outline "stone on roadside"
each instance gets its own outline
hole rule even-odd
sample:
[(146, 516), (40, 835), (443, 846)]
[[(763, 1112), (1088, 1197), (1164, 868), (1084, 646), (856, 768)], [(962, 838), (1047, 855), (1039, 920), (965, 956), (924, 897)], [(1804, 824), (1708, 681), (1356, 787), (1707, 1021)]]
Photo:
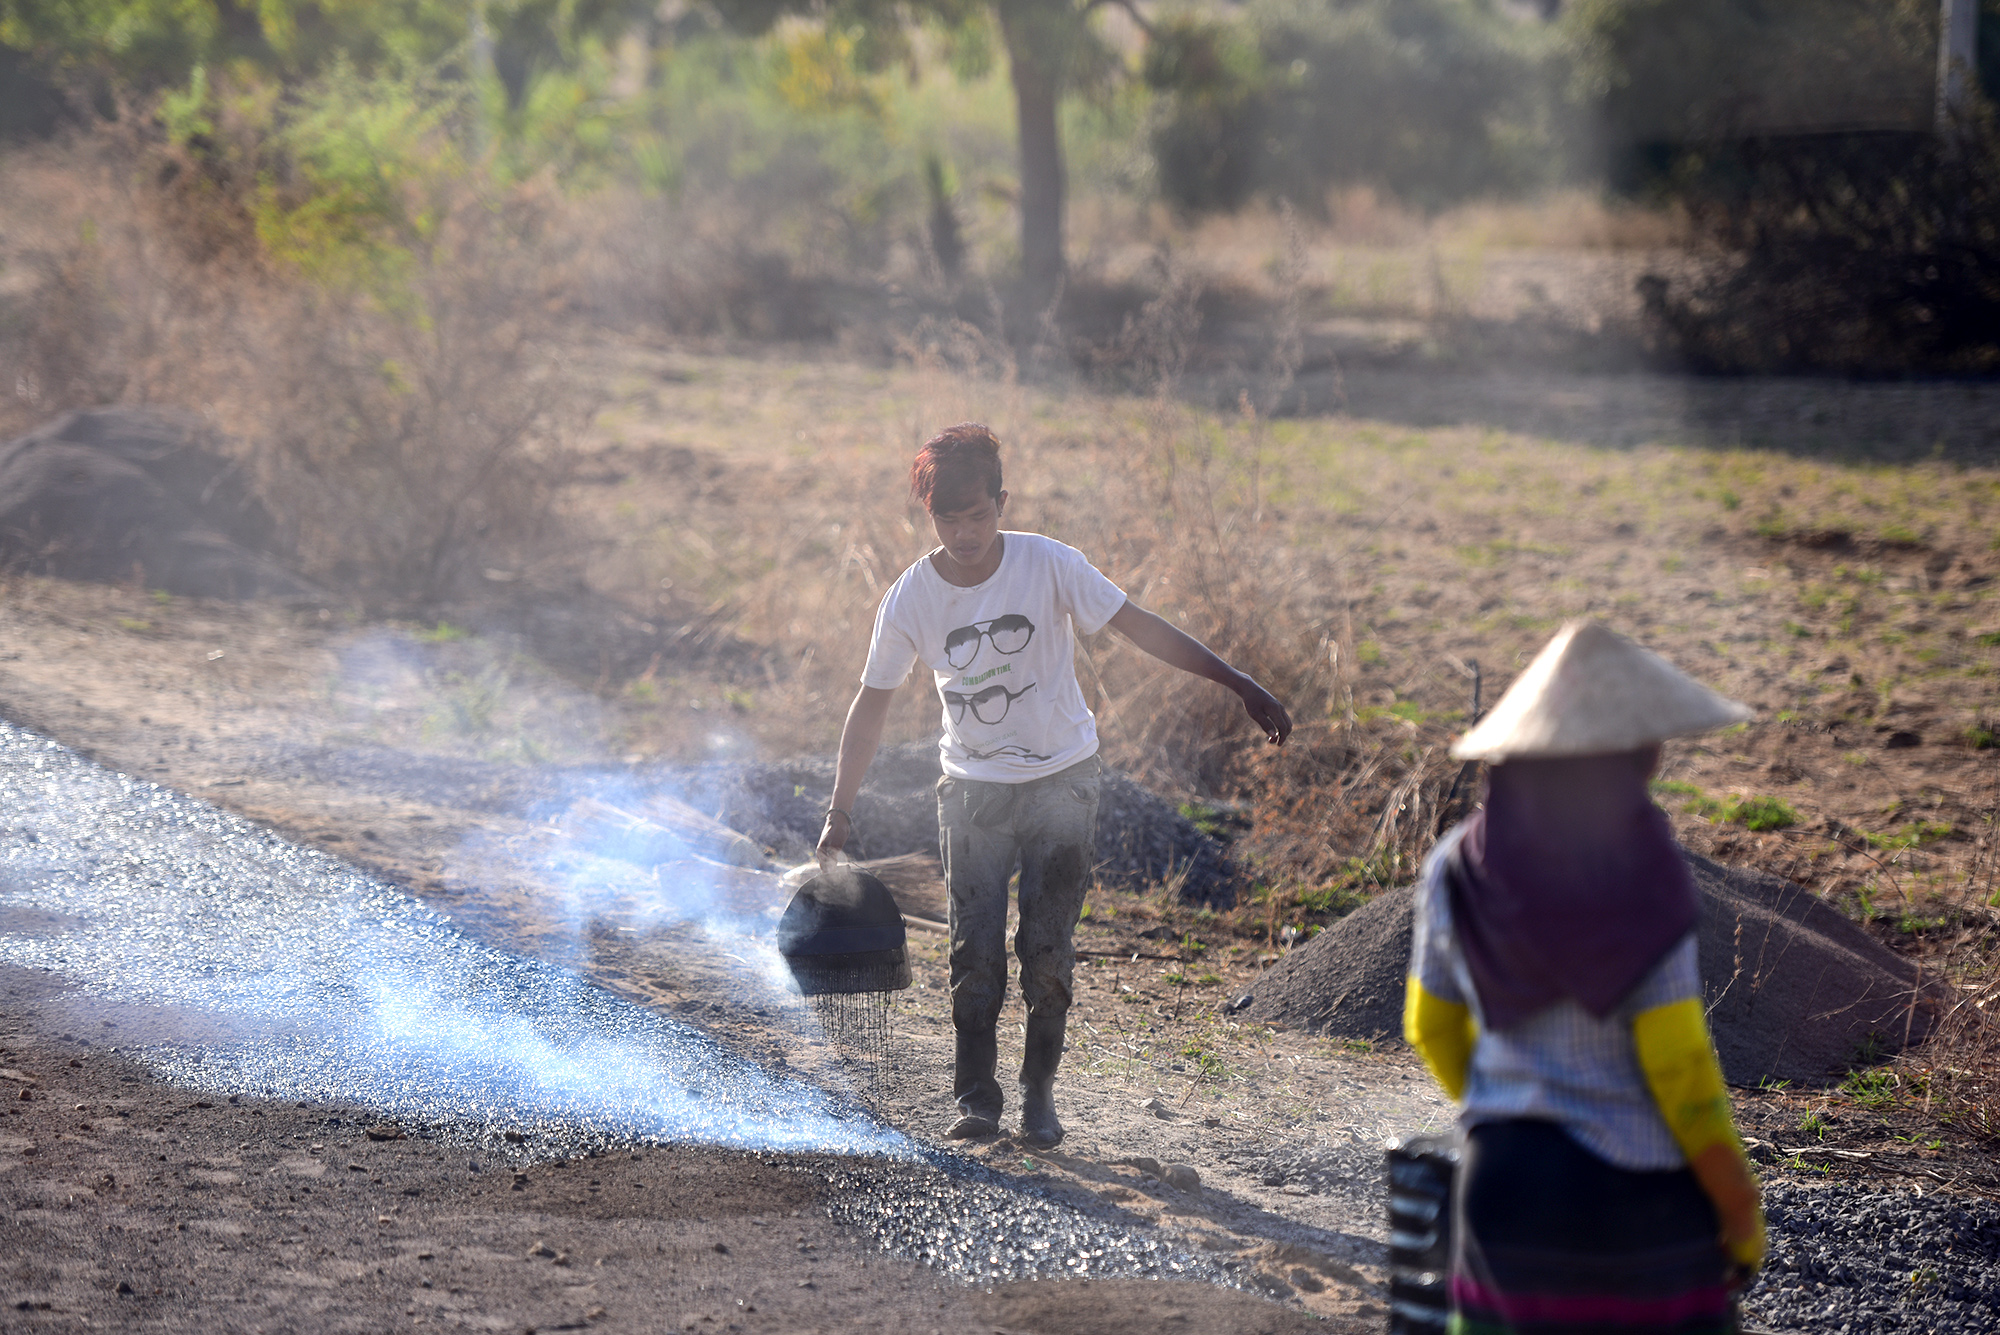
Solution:
[(1174, 1163), (1166, 1166), (1161, 1176), (1167, 1184), (1181, 1191), (1191, 1193), (1198, 1191), (1201, 1185), (1200, 1175), (1193, 1166), (1183, 1163)]
[(1163, 1120), (1171, 1120), (1174, 1114), (1165, 1101), (1156, 1095), (1141, 1101), (1138, 1106), (1144, 1110)]
[(551, 1259), (557, 1256), (556, 1250), (544, 1241), (538, 1241), (526, 1253), (528, 1259), (544, 1258)]

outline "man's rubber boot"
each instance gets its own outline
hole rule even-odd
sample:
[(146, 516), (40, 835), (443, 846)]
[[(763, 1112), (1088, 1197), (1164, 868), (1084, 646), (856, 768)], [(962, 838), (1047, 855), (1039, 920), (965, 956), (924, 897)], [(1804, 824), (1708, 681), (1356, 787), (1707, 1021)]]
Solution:
[(999, 1118), (1003, 1110), (1004, 1096), (997, 1080), (997, 1036), (990, 1027), (980, 1034), (957, 1030), (954, 1069), (954, 1097), (961, 1114), (946, 1133), (949, 1139), (966, 1139), (997, 1135), (1000, 1130)]
[(1033, 1148), (1048, 1149), (1060, 1143), (1066, 1134), (1056, 1115), (1053, 1096), (1053, 1084), (1064, 1048), (1066, 1015), (1032, 1016), (1027, 1021), (1021, 1077), (1022, 1106), (1021, 1139)]

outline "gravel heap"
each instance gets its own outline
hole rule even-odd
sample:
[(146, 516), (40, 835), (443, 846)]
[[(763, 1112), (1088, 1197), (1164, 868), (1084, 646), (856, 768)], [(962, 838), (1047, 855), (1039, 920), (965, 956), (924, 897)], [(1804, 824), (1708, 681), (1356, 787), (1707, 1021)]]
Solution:
[(314, 587), (284, 566), (279, 525), (256, 497), (247, 471), (223, 452), (213, 434), (198, 417), (148, 408), (121, 407), (75, 411), (0, 447), (0, 566), (68, 579), (112, 583), (143, 579), (145, 587), (196, 597), (237, 598), (311, 595)]
[[(1926, 1035), (1934, 1014), (1930, 988), (1920, 997), (1915, 970), (1805, 888), (1753, 870), (1727, 867), (1692, 853), (1686, 855), (1702, 899), (1699, 950), (1710, 1023), (1725, 1075), (1735, 1085), (1754, 1086), (1767, 1079), (1814, 1083), (1845, 1071), (1870, 1054), (1878, 1058)], [(1410, 951), (1413, 890), (1404, 886), (1387, 891), (1324, 931), (1269, 970), (1239, 1005), (1252, 1020), (1276, 1020), (1335, 1035), (1379, 1041), (1400, 1039), (1404, 980)]]
[[(1106, 883), (1138, 891), (1186, 870), (1181, 897), (1190, 903), (1226, 906), (1234, 901), (1234, 873), (1219, 843), (1198, 828), (1169, 803), (1117, 771), (1106, 770), (1101, 791), (1097, 832), (1098, 874)], [(660, 778), (678, 787), (681, 798), (775, 851), (780, 862), (804, 861), (816, 843), (833, 785), (833, 758), (806, 757), (781, 762), (706, 766)], [(848, 850), (857, 858), (874, 859), (919, 852), (935, 855), (938, 847), (935, 788), (942, 773), (935, 742), (885, 747), (870, 766), (868, 780), (854, 805), (854, 836)]]
[(1773, 1184), (1765, 1189), (1765, 1206), (1772, 1236), (1767, 1265), (1742, 1301), (1746, 1330), (1825, 1332), (1829, 1335), (1919, 1332), (1960, 1335), (2000, 1332), (2000, 1203), (1941, 1191), (1921, 1196), (1910, 1190), (1877, 1191), (1844, 1184), (1809, 1185)]

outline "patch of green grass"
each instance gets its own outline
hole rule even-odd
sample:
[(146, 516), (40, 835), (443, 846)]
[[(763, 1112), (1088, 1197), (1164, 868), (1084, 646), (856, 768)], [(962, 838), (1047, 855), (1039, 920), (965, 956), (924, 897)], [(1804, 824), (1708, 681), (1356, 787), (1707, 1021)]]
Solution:
[(1203, 1036), (1188, 1040), (1179, 1050), (1180, 1055), (1194, 1060), (1199, 1066), (1204, 1076), (1214, 1078), (1225, 1074), (1227, 1068), (1220, 1054), (1211, 1048)]
[(1226, 843), (1237, 837), (1242, 831), (1243, 823), (1235, 813), (1223, 808), (1197, 801), (1189, 801), (1181, 804), (1178, 809), (1180, 814), (1191, 822), (1200, 831), (1210, 837)]
[(1977, 634), (1973, 638), (1976, 644), (1987, 647), (2000, 647), (2000, 630)]
[(1840, 1089), (1861, 1106), (1871, 1108), (1885, 1107), (1894, 1102), (1897, 1089), (1896, 1077), (1886, 1069), (1853, 1070), (1842, 1082)]
[(1655, 780), (1650, 787), (1655, 796), (1682, 798), (1681, 810), (1688, 814), (1698, 815), (1713, 822), (1741, 824), (1755, 832), (1784, 828), (1798, 823), (1799, 817), (1795, 809), (1781, 798), (1751, 795), (1714, 798), (1707, 795), (1697, 785), (1679, 781)]
[(1749, 796), (1738, 801), (1732, 800), (1725, 803), (1723, 818), (1733, 823), (1740, 823), (1754, 831), (1765, 831), (1791, 827), (1799, 822), (1798, 813), (1790, 804), (1779, 798), (1766, 796)]
[(1975, 724), (1968, 727), (1963, 734), (1963, 739), (1968, 747), (1975, 750), (1993, 749), (1996, 744), (1996, 733), (1993, 727), (1983, 724)]
[(1452, 722), (1464, 718), (1462, 710), (1427, 711), (1415, 700), (1400, 700), (1386, 706), (1366, 706), (1356, 711), (1356, 722), (1366, 723), (1383, 718), (1391, 718), (1414, 725), (1420, 725), (1427, 722)]
[(491, 728), (494, 716), (505, 696), (510, 680), (506, 672), (496, 666), (470, 676), (454, 671), (433, 680), (433, 685), (441, 690), (440, 708), (433, 710), (426, 722), (434, 729), (445, 729), (466, 736), (484, 733)]
[(1850, 751), (1843, 754), (1843, 760), (1852, 767), (1861, 768), (1865, 767), (1872, 763), (1872, 759), (1867, 753), (1859, 751)]
[(121, 628), (129, 632), (141, 634), (151, 632), (154, 628), (151, 622), (143, 619), (126, 617), (119, 617), (116, 622)]
[(471, 633), (468, 629), (454, 625), (442, 619), (430, 630), (419, 629), (416, 633), (416, 638), (422, 642), (440, 644), (461, 641), (471, 638)]
[(1863, 836), (1871, 846), (1880, 849), (1895, 851), (1916, 847), (1945, 838), (1954, 833), (1954, 828), (1950, 823), (1939, 821), (1916, 821), (1908, 823), (1891, 833), (1867, 833)]
[(1906, 915), (1898, 920), (1897, 926), (1899, 933), (1914, 936), (1948, 927), (1952, 921), (1945, 917), (1926, 917), (1915, 915)]
[(1798, 1124), (1798, 1130), (1803, 1134), (1818, 1139), (1823, 1138), (1826, 1127), (1826, 1122), (1820, 1111), (1814, 1110), (1805, 1114)]
[(1681, 781), (1655, 780), (1649, 785), (1652, 793), (1656, 796), (1676, 796), (1697, 799), (1704, 798), (1703, 790), (1696, 785)]
[(155, 604), (163, 607), (171, 604), (174, 596), (166, 590), (157, 589), (151, 591), (151, 598)]

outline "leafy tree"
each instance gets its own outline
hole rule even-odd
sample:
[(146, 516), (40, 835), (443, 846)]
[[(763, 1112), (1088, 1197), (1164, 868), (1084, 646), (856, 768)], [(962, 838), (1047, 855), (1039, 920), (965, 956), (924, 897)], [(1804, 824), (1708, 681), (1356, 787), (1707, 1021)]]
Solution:
[(906, 56), (907, 22), (919, 16), (931, 17), (952, 28), (963, 28), (984, 7), (1000, 29), (1015, 97), (1020, 173), (1021, 261), (1030, 298), (1039, 303), (1052, 295), (1064, 269), (1063, 220), (1066, 174), (1057, 114), (1061, 94), (1103, 77), (1113, 58), (1090, 28), (1090, 14), (1108, 0), (836, 0), (829, 6), (814, 0), (715, 0), (730, 23), (741, 31), (761, 34), (786, 13), (823, 13), (830, 28), (855, 30), (864, 35), (860, 55), (878, 68)]
[(420, 0), (0, 0), (0, 45), (28, 53), (46, 68), (72, 67), (103, 73), (144, 94), (187, 85), (198, 68), (294, 79), (343, 60), (365, 71), (381, 66), (431, 64), (466, 46), (480, 22), (490, 34), (493, 62), (513, 104), (519, 102), (533, 73), (569, 58), (585, 35), (614, 32), (650, 12), (643, 0)]

